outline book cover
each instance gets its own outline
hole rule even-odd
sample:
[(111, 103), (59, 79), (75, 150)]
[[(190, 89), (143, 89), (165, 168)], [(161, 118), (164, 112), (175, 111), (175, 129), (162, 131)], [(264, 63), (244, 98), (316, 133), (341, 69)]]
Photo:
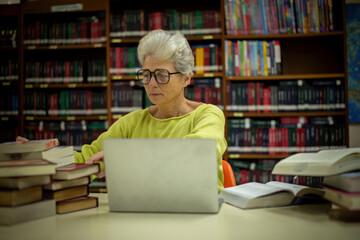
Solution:
[(0, 178), (0, 188), (7, 189), (21, 189), (48, 184), (51, 182), (51, 176), (49, 175), (40, 175), (40, 176), (20, 177), (4, 177)]
[(324, 190), (325, 190), (324, 199), (328, 200), (331, 202), (341, 206), (342, 207), (348, 210), (354, 210), (359, 211), (360, 209), (360, 192), (348, 192), (338, 189), (326, 186), (323, 186)]
[(83, 196), (85, 197), (80, 197), (72, 199), (57, 202), (56, 205), (56, 210), (57, 214), (61, 214), (88, 209), (97, 207), (98, 205), (98, 199), (97, 197), (89, 196)]
[(61, 167), (56, 169), (56, 173), (53, 177), (54, 180), (68, 180), (82, 177), (91, 175), (99, 172), (100, 168), (98, 164), (91, 165), (87, 164), (72, 164), (72, 165)]
[(8, 206), (12, 207), (24, 204), (33, 202), (38, 201), (42, 199), (42, 186), (37, 186), (35, 187), (18, 190), (8, 189), (0, 189), (0, 206)]
[(55, 172), (56, 164), (53, 163), (46, 160), (41, 159), (37, 159), (35, 160), (18, 160), (4, 161), (0, 161), (0, 177), (20, 177), (25, 176), (46, 175), (50, 175), (55, 174)]
[(344, 191), (351, 192), (360, 192), (360, 171), (356, 171), (354, 172), (350, 172), (324, 177), (323, 184), (324, 184), (331, 187), (337, 188)]
[(42, 218), (56, 215), (56, 204), (54, 200), (43, 200), (32, 203), (14, 207), (0, 207), (0, 225), (11, 225), (19, 223)]
[(73, 155), (73, 146), (58, 146), (42, 151), (25, 152), (21, 153), (10, 153), (12, 154), (4, 153), (0, 153), (0, 160), (18, 160), (23, 159), (21, 160), (32, 159), (39, 159), (52, 160), (71, 155)]
[(46, 190), (50, 190), (54, 191), (62, 189), (74, 187), (79, 186), (86, 185), (90, 183), (90, 177), (86, 176), (87, 177), (83, 177), (69, 180), (55, 180), (52, 182), (43, 186), (43, 189)]
[(74, 198), (88, 195), (89, 191), (88, 189), (88, 185), (82, 185), (84, 186), (80, 186), (69, 188), (58, 190), (57, 191), (45, 190), (43, 193), (44, 199), (52, 199), (58, 202), (59, 201), (61, 201)]
[(23, 144), (20, 144), (16, 142), (7, 142), (0, 144), (0, 153), (9, 153), (7, 154), (16, 153), (21, 153), (30, 152), (41, 151), (55, 147), (59, 145), (59, 140), (56, 138), (52, 139), (34, 140), (32, 140), (27, 142)]

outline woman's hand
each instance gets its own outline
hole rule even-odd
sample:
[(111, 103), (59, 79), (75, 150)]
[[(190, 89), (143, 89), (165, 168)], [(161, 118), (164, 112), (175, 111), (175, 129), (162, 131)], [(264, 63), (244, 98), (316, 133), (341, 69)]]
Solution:
[[(96, 153), (89, 158), (85, 163), (86, 164), (93, 164), (97, 162), (103, 162), (104, 160), (104, 153), (105, 152), (101, 151), (97, 153)], [(103, 170), (102, 169), (99, 173), (95, 174), (98, 178), (103, 178), (105, 175), (105, 171)]]
[(20, 144), (23, 144), (29, 142), (29, 140), (23, 137), (19, 136), (16, 137), (16, 142)]

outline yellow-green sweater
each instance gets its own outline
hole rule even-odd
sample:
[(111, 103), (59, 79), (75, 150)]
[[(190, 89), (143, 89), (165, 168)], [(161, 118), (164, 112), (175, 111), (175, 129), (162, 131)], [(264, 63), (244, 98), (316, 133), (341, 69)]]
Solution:
[(159, 119), (155, 118), (149, 113), (148, 109), (134, 111), (120, 118), (105, 132), (89, 145), (84, 145), (81, 150), (81, 153), (77, 152), (74, 152), (76, 161), (78, 163), (83, 163), (84, 162), (95, 153), (102, 151), (102, 141), (106, 138), (212, 138), (216, 140), (217, 144), (218, 170), (218, 187), (220, 192), (223, 188), (222, 156), (226, 149), (227, 145), (224, 133), (225, 125), (225, 120), (223, 112), (216, 106), (209, 104), (202, 104), (193, 111), (185, 115), (178, 117), (174, 117), (166, 119)]

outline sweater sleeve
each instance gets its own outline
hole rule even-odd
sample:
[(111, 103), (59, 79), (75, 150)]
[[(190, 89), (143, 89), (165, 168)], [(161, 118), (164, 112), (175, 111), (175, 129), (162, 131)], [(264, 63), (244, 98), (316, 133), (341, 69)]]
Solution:
[(223, 174), (222, 163), (223, 155), (227, 147), (227, 143), (225, 137), (225, 118), (223, 113), (220, 109), (215, 106), (205, 110), (200, 114), (196, 117), (195, 124), (191, 132), (184, 137), (187, 138), (211, 138), (216, 140), (218, 167), (218, 181), (219, 193), (223, 188), (223, 184), (224, 178)]
[(103, 133), (95, 140), (90, 144), (86, 144), (82, 146), (81, 151), (82, 152), (78, 152), (74, 151), (75, 158), (75, 162), (78, 163), (83, 163), (88, 159), (94, 154), (103, 150), (102, 144), (103, 140), (107, 138), (122, 138), (123, 136), (121, 125), (122, 120), (121, 118), (115, 122), (108, 130)]

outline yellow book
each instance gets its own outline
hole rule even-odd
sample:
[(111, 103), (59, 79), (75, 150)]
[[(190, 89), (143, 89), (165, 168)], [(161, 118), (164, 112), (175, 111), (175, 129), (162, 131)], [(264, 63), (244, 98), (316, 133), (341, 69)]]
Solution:
[(267, 48), (267, 41), (263, 41), (263, 54), (264, 70), (264, 76), (268, 76), (268, 63)]
[(200, 47), (198, 48), (196, 48), (195, 53), (195, 60), (196, 70), (196, 74), (199, 74), (204, 73), (204, 48)]

